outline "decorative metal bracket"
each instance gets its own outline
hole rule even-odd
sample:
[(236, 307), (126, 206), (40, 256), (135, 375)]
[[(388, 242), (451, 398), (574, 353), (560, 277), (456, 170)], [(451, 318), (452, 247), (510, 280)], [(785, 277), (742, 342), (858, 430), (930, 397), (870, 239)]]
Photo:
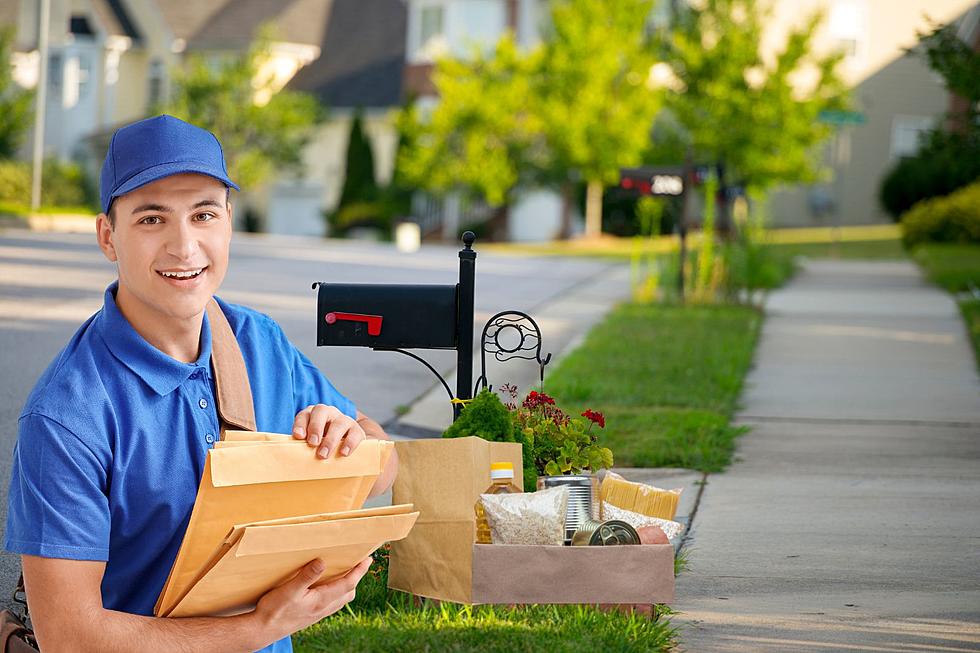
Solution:
[[(492, 388), (488, 383), (486, 365), (487, 353), (493, 354), (495, 360), (502, 362), (514, 359), (532, 360), (537, 362), (539, 367), (539, 379), (543, 384), (545, 367), (550, 361), (553, 355), (549, 352), (542, 360), (542, 333), (535, 320), (525, 313), (511, 310), (498, 313), (489, 319), (484, 328), (480, 339), (481, 359), (481, 374), (474, 387), (474, 395), (482, 388)], [(507, 339), (508, 336), (516, 339), (516, 345), (508, 346), (501, 339), (502, 334)]]

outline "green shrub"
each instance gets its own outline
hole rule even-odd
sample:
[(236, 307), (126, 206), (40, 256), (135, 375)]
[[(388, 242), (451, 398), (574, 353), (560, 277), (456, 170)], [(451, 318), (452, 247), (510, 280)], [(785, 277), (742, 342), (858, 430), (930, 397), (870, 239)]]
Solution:
[(880, 190), (880, 201), (887, 212), (896, 219), (922, 200), (946, 195), (980, 178), (980, 130), (974, 129), (965, 134), (948, 134), (938, 131), (931, 133), (927, 142), (915, 156), (900, 159), (884, 178)]
[(504, 405), (496, 394), (488, 389), (483, 389), (476, 397), (466, 404), (459, 417), (444, 433), (442, 437), (449, 438), (475, 436), (490, 441), (515, 442), (513, 423), (510, 410)]
[(904, 242), (907, 248), (929, 242), (980, 243), (980, 183), (974, 183), (947, 196), (921, 201), (903, 215), (901, 221)]
[(336, 210), (327, 214), (327, 219), (330, 229), (330, 236), (343, 236), (351, 229), (359, 227), (377, 228), (386, 237), (390, 237), (393, 225), (391, 208), (386, 202), (379, 200), (377, 201), (360, 201), (342, 205)]
[(14, 202), (20, 204), (26, 204), (30, 203), (31, 185), (31, 171), (28, 165), (18, 161), (0, 160), (0, 201)]
[[(65, 163), (55, 159), (48, 159), (43, 162), (42, 175), (42, 192), (41, 203), (46, 206), (85, 207), (95, 208), (96, 203), (96, 195), (94, 186), (79, 165), (72, 163)], [(31, 198), (32, 169), (29, 163), (3, 159), (0, 163), (0, 201), (29, 205)]]

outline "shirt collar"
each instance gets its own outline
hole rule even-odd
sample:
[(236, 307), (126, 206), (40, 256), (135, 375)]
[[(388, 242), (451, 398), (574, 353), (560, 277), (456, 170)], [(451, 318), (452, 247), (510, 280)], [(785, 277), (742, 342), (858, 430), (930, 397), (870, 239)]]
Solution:
[(135, 330), (118, 308), (115, 297), (119, 281), (114, 281), (105, 291), (104, 304), (99, 321), (99, 333), (111, 353), (145, 382), (160, 396), (168, 394), (185, 382), (195, 372), (203, 368), (207, 374), (211, 354), (211, 334), (207, 314), (203, 316), (199, 357), (195, 363), (185, 363), (172, 358), (149, 343)]

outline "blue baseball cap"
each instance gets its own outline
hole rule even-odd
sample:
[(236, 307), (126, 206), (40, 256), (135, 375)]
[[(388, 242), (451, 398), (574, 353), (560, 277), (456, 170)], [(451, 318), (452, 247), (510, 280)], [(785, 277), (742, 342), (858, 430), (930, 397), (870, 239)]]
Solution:
[(213, 133), (168, 115), (161, 115), (133, 123), (117, 130), (111, 139), (102, 169), (100, 181), (100, 195), (103, 212), (107, 213), (113, 200), (140, 187), (171, 175), (186, 173), (196, 173), (210, 176), (239, 191), (238, 186), (229, 179), (221, 145)]

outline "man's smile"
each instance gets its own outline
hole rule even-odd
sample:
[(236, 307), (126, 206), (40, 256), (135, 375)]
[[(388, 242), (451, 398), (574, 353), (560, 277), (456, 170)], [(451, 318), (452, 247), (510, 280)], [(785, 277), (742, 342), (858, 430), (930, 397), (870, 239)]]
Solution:
[(177, 283), (190, 281), (198, 278), (203, 272), (207, 270), (209, 266), (205, 266), (200, 268), (165, 270), (156, 270), (157, 273), (169, 281)]

